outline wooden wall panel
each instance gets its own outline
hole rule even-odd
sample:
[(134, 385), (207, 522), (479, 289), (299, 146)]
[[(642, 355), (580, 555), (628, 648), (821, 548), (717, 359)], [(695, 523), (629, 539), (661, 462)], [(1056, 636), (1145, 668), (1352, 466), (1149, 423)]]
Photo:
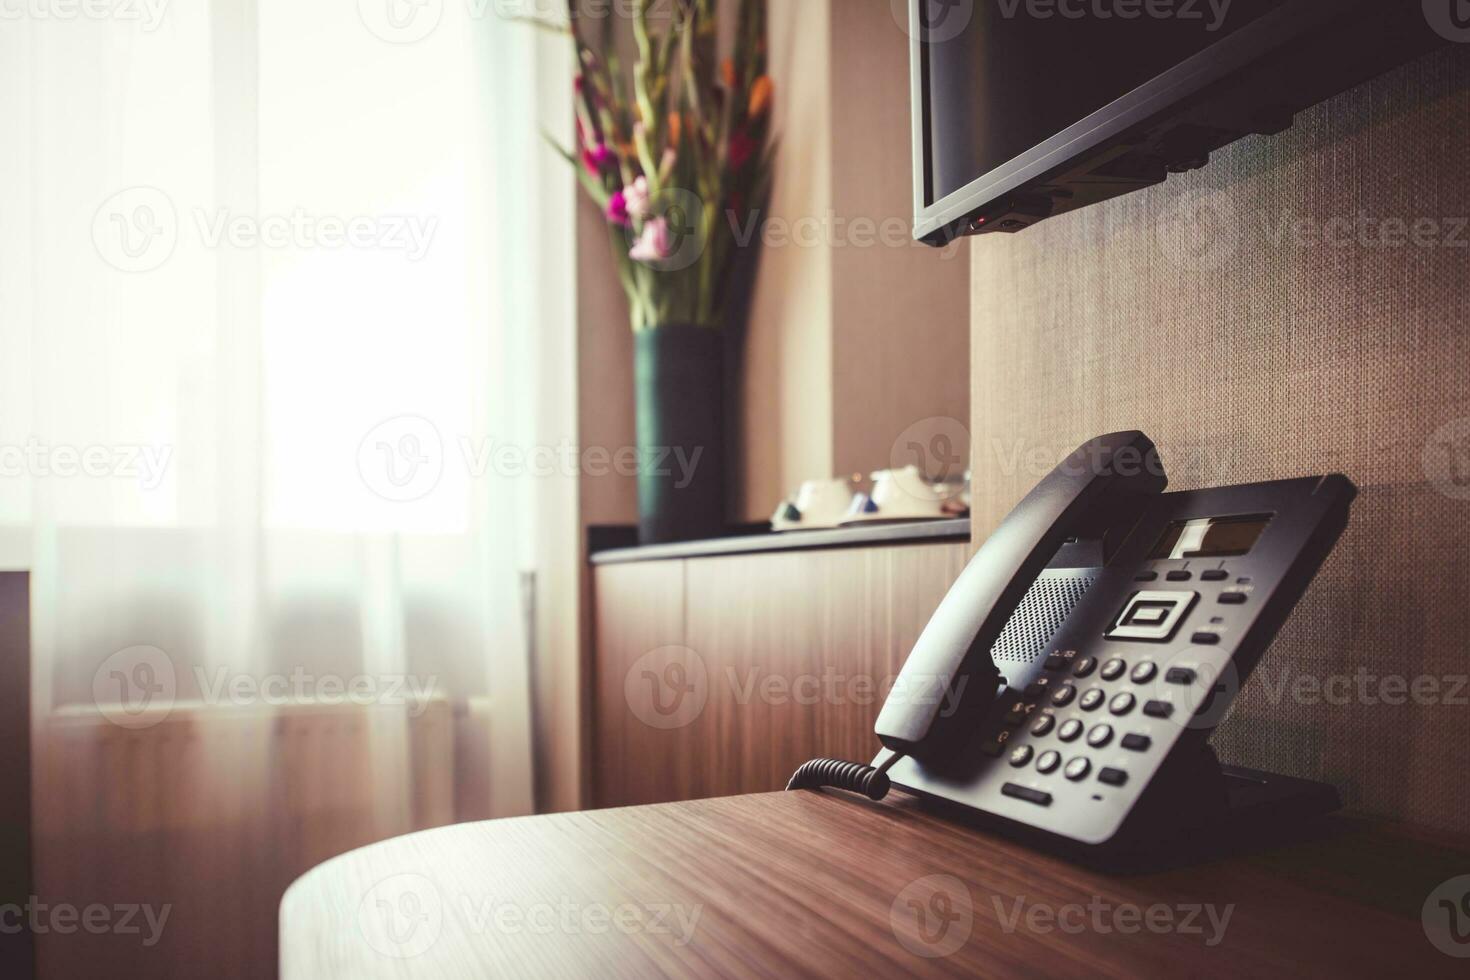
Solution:
[[(782, 553), (601, 566), (595, 570), (597, 616), (595, 778), (598, 806), (676, 801), (780, 789), (800, 762), (821, 755), (868, 761), (877, 749), (872, 727), (890, 682), (969, 554), (967, 543)], [(667, 709), (678, 695), (666, 678), (689, 688), (683, 714), (666, 718), (650, 712), (650, 696), (655, 689)], [(661, 674), (676, 658), (649, 654), (670, 645), (683, 648), (682, 675)]]

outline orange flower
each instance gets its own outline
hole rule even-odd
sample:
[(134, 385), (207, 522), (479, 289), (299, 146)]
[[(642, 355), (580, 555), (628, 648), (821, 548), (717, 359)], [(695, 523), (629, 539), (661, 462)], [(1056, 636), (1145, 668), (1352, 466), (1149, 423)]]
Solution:
[(668, 117), (669, 143), (670, 146), (676, 147), (681, 143), (682, 125), (682, 116), (678, 113), (670, 113)]
[(774, 85), (770, 77), (766, 75), (762, 75), (755, 80), (751, 88), (749, 100), (749, 113), (752, 118), (760, 118), (770, 107), (774, 92)]
[(736, 73), (734, 64), (732, 59), (727, 58), (722, 61), (721, 68), (722, 79), (727, 89), (734, 89), (736, 86)]

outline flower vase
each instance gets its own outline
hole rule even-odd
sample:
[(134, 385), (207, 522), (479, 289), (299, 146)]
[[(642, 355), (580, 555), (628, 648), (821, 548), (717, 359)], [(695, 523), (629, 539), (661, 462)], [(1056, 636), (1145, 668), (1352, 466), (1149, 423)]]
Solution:
[(635, 332), (636, 435), (639, 453), (638, 486), (640, 543), (655, 544), (719, 537), (724, 530), (724, 337), (719, 329), (672, 323)]

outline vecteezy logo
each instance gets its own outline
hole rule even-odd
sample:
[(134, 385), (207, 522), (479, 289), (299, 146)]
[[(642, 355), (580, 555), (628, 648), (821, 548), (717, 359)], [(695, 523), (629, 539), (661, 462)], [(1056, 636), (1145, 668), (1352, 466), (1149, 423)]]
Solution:
[(950, 417), (932, 417), (917, 422), (905, 429), (892, 444), (889, 461), (893, 470), (899, 471), (914, 465), (926, 480), (936, 481), (936, 487), (920, 490), (928, 499), (941, 500), (962, 493), (965, 464), (969, 453), (970, 433), (962, 423)]
[(974, 0), (917, 0), (917, 24), (912, 20), (910, 0), (890, 0), (891, 11), (895, 21), (904, 32), (924, 43), (933, 44), (943, 43), (959, 37), (968, 27), (974, 16)]
[(1154, 699), (1170, 703), (1173, 708), (1168, 720), (1182, 729), (1213, 730), (1222, 722), (1240, 688), (1239, 673), (1232, 658), (1218, 664), (1207, 656), (1201, 656), (1199, 647), (1189, 647), (1178, 651), (1160, 665), (1151, 689), (1144, 689)]
[(373, 886), (364, 896), (358, 907), (358, 924), (360, 932), (375, 951), (386, 957), (401, 959), (413, 958), (424, 954), (436, 943), (442, 931), (444, 918), (442, 897), (432, 882), (421, 875), (406, 873), (387, 878)]
[(1447, 423), (1434, 433), (1426, 443), (1423, 455), (1423, 464), (1426, 477), (1439, 493), (1453, 500), (1470, 500), (1470, 418), (1462, 418)]
[(1241, 224), (1220, 194), (1212, 194), (1201, 198), (1187, 193), (1161, 214), (1156, 227), (1157, 241), (1165, 256), (1181, 268), (1191, 272), (1209, 272), (1221, 270), (1240, 249)]
[(685, 727), (698, 718), (707, 703), (709, 691), (708, 673), (703, 658), (695, 651), (685, 646), (667, 646), (647, 652), (633, 664), (625, 676), (625, 697), (632, 713), (646, 725), (654, 729), (669, 730)]
[(444, 466), (444, 443), (439, 431), (432, 422), (418, 416), (401, 416), (381, 423), (368, 433), (359, 445), (357, 459), (360, 477), (371, 491), (389, 502), (402, 503), (420, 500), (432, 493), (442, 477)]
[(933, 875), (916, 880), (904, 888), (895, 899), (890, 909), (890, 925), (895, 937), (906, 950), (915, 955), (931, 959), (949, 956), (963, 947), (970, 937), (973, 926), (973, 904), (969, 888), (963, 881), (951, 875)]
[(102, 715), (114, 724), (127, 729), (144, 729), (162, 722), (168, 715), (175, 701), (177, 690), (177, 678), (173, 662), (163, 650), (153, 646), (140, 645), (119, 650), (108, 657), (94, 674), (92, 688), (94, 703)]
[(1424, 903), (1421, 914), (1422, 924), (1427, 937), (1436, 948), (1447, 955), (1459, 958), (1470, 958), (1470, 875), (1461, 875), (1444, 882), (1432, 891)]
[(414, 43), (426, 37), (436, 29), (442, 17), (444, 6), (443, 0), (357, 0), (360, 18), (369, 31), (384, 41), (401, 44)]
[(667, 237), (660, 250), (663, 257), (643, 259), (643, 264), (660, 272), (675, 272), (690, 268), (698, 262), (704, 253), (708, 238), (708, 232), (705, 209), (702, 199), (692, 192), (681, 188), (668, 188), (658, 194), (651, 204), (665, 221)]
[(131, 273), (152, 271), (162, 265), (172, 254), (178, 242), (178, 219), (173, 203), (167, 195), (154, 187), (138, 186), (116, 192), (100, 206), (94, 216), (92, 227), (93, 243), (102, 259), (118, 270)]
[(1451, 41), (1462, 43), (1470, 42), (1470, 0), (1423, 0), (1423, 8), (1426, 19), (1432, 28), (1443, 37)]

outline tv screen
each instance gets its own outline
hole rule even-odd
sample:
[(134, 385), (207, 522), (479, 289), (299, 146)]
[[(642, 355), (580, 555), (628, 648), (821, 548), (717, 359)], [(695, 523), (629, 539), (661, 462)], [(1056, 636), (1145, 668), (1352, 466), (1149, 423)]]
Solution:
[(1046, 217), (1164, 180), (1168, 173), (1202, 166), (1212, 151), (1247, 134), (1276, 132), (1288, 126), (1293, 113), (1432, 46), (1436, 37), (1418, 4), (1395, 0), (910, 0), (915, 102), (916, 236), (940, 245), (959, 234), (1020, 230)]

